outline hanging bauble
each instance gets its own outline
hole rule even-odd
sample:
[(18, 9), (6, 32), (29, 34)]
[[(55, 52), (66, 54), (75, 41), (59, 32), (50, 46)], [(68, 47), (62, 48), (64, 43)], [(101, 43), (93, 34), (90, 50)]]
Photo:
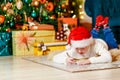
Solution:
[(25, 3), (30, 4), (32, 1), (33, 0), (24, 0)]
[(3, 11), (7, 11), (7, 7), (4, 5), (2, 8)]
[(15, 24), (14, 21), (10, 22), (9, 24), (11, 28), (14, 27)]
[(36, 1), (33, 1), (33, 5), (36, 7), (38, 7), (40, 4), (38, 0), (34, 0)]
[(21, 0), (17, 0), (16, 5), (16, 6), (19, 10), (22, 9), (23, 5), (22, 1)]
[(31, 14), (32, 17), (35, 18), (37, 17), (37, 13), (34, 9)]
[(41, 4), (45, 4), (46, 2), (46, 0), (39, 0)]
[(45, 20), (48, 20), (50, 18), (47, 16), (46, 15)]
[(12, 3), (8, 2), (7, 3), (5, 6), (7, 7), (7, 9), (13, 8), (12, 7)]
[(61, 7), (64, 8), (67, 6), (64, 4), (62, 4)]
[(5, 18), (3, 15), (0, 15), (0, 24), (4, 22)]
[(14, 0), (9, 0), (10, 3), (14, 2), (12, 1)]
[(47, 9), (49, 11), (53, 11), (54, 7), (53, 3), (52, 2), (48, 2)]

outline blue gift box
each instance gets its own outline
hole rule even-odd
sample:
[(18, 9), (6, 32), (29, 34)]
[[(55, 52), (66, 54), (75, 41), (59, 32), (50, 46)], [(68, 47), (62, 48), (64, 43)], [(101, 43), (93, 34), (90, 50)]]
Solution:
[(12, 43), (11, 40), (12, 42), (11, 38), (12, 40), (11, 33), (9, 32), (0, 32), (0, 56), (5, 56), (12, 55)]

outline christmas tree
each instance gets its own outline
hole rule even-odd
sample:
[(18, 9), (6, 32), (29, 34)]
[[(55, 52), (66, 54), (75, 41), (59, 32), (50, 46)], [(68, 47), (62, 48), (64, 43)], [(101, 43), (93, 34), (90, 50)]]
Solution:
[[(4, 0), (0, 2), (0, 31), (4, 32), (6, 31), (10, 32), (10, 30), (15, 29), (22, 29), (17, 27), (28, 23), (28, 17), (31, 17), (35, 19), (33, 20), (35, 20), (41, 24), (50, 24), (54, 25), (55, 30), (57, 30), (57, 18), (62, 17), (72, 17), (75, 13), (78, 17), (78, 12), (76, 13), (75, 8), (73, 9), (75, 10), (71, 10), (72, 8), (70, 9), (71, 4), (68, 4), (72, 2), (72, 6), (74, 7), (77, 5), (78, 5), (78, 1), (78, 0), (73, 1), (63, 0)], [(77, 4), (73, 4), (73, 3), (77, 3)], [(80, 4), (81, 4), (83, 3), (79, 3)]]

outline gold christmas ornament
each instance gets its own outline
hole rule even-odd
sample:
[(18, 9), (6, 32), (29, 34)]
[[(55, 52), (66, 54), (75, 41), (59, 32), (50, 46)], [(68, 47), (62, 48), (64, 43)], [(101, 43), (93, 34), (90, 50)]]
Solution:
[(2, 8), (3, 11), (7, 11), (7, 7), (4, 5)]
[(23, 5), (22, 1), (21, 0), (17, 0), (16, 5), (16, 6), (19, 10), (22, 9)]
[(33, 1), (33, 5), (36, 7), (38, 7), (40, 4), (38, 0), (34, 0), (36, 1)]
[(12, 7), (12, 3), (8, 2), (6, 5), (7, 9), (13, 8)]
[(7, 12), (9, 15), (14, 15), (14, 13), (13, 9), (8, 9)]
[(61, 8), (66, 8), (66, 5), (64, 4), (60, 5), (63, 7)]

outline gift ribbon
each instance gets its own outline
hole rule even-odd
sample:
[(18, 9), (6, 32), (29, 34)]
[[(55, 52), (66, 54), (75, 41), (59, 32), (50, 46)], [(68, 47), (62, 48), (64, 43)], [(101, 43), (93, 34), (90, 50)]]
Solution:
[(29, 50), (29, 45), (31, 45), (34, 41), (34, 35), (37, 33), (20, 33), (22, 32), (18, 33), (18, 38), (16, 40), (16, 44), (20, 47), (26, 47), (26, 48), (29, 52), (30, 48)]

